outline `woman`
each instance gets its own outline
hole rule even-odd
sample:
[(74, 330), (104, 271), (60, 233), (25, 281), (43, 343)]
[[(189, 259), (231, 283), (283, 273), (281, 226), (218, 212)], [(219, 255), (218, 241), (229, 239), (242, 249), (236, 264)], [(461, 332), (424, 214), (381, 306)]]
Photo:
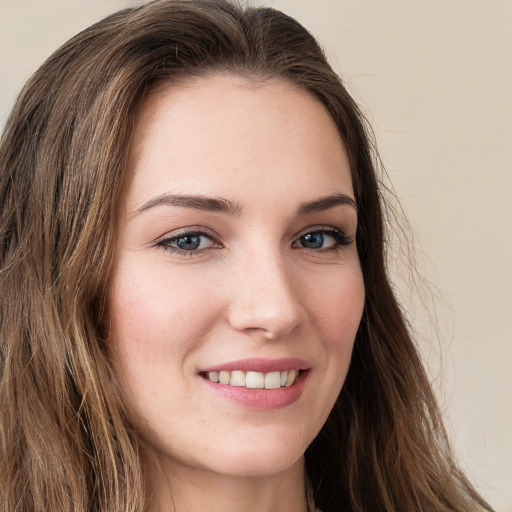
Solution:
[(410, 510), (462, 511), (490, 509), (454, 462), (435, 400), (385, 271), (383, 213), (370, 142), (363, 118), (311, 35), (291, 18), (271, 9), (243, 9), (223, 0), (161, 1), (117, 13), (82, 32), (50, 57), (24, 88), (7, 124), (1, 147), (1, 286), (3, 297), (1, 313), (1, 505), (4, 510), (101, 511), (232, 510), (329, 511)]

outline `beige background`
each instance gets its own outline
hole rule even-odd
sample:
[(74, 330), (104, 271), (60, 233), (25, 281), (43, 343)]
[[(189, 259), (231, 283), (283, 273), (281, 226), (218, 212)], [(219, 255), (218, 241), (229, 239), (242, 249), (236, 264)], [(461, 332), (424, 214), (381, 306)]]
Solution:
[[(512, 1), (412, 0), (404, 1), (270, 0), (266, 2), (298, 18), (321, 40), (335, 68), (343, 75), (349, 89), (360, 103), (375, 128), (381, 156), (419, 241), (418, 266), (424, 277), (434, 286), (433, 293), (423, 293), (422, 301), (402, 287), (401, 294), (420, 336), (420, 346), (425, 355), (460, 459), (478, 488), (500, 512), (512, 512), (512, 264)], [(0, 127), (4, 123), (16, 93), (28, 77), (49, 54), (75, 32), (114, 10), (139, 2), (126, 0), (0, 0)], [(438, 334), (428, 319), (437, 313)]]

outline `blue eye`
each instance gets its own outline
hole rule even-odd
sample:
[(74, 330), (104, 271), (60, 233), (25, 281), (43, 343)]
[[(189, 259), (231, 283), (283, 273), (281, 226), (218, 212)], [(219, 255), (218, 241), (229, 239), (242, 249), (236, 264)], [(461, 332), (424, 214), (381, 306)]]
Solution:
[(177, 247), (183, 250), (195, 250), (199, 248), (201, 244), (201, 236), (195, 235), (185, 235), (175, 239), (175, 243)]
[(308, 233), (300, 237), (300, 242), (303, 247), (313, 249), (318, 249), (323, 247), (324, 241), (324, 235), (318, 231), (314, 233)]
[(301, 236), (299, 238), (293, 245), (295, 247), (301, 247), (306, 249), (322, 251), (331, 251), (336, 250), (343, 246), (349, 245), (351, 243), (351, 239), (341, 231), (335, 228), (323, 228), (307, 232)]
[(202, 252), (200, 251), (216, 246), (212, 235), (206, 233), (194, 231), (195, 232), (184, 232), (164, 238), (157, 242), (156, 246), (161, 247), (171, 252), (191, 255), (196, 252)]

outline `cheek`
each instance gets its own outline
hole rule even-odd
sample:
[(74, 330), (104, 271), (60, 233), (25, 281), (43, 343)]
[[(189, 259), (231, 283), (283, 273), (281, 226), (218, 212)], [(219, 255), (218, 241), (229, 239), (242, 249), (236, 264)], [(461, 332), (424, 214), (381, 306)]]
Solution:
[(364, 307), (365, 291), (361, 272), (358, 263), (354, 261), (353, 265), (340, 267), (334, 271), (329, 268), (329, 276), (325, 276), (317, 281), (323, 286), (311, 287), (308, 295), (309, 317), (320, 342), (315, 359), (317, 371), (312, 374), (315, 392), (310, 412), (312, 418), (317, 418), (312, 431), (314, 435), (321, 429), (337, 399), (344, 383), (350, 364), (355, 338), (359, 325)]
[(333, 350), (337, 349), (346, 353), (347, 349), (351, 352), (353, 344), (361, 318), (364, 306), (365, 293), (362, 275), (359, 266), (344, 272), (338, 279), (330, 279), (327, 285), (313, 295), (310, 303), (314, 304), (312, 314), (315, 318), (315, 323), (321, 332), (321, 337), (326, 348)]
[[(114, 370), (132, 421), (142, 434), (151, 437), (162, 428), (169, 428), (168, 418), (172, 417), (179, 421), (183, 420), (192, 391), (189, 380), (183, 377), (191, 374), (192, 362), (191, 354), (204, 342), (217, 314), (217, 300), (209, 294), (198, 293), (200, 283), (183, 272), (171, 272), (166, 264), (153, 266), (131, 261), (119, 266), (113, 276), (109, 292), (109, 313), (111, 326), (109, 344), (109, 350)], [(166, 415), (161, 417), (158, 411), (166, 411)]]
[(183, 272), (170, 272), (168, 267), (161, 265), (151, 268), (132, 264), (120, 266), (112, 278), (109, 295), (109, 313), (111, 325), (110, 343), (113, 360), (132, 378), (136, 378), (142, 384), (152, 381), (147, 376), (168, 372), (171, 366), (176, 371), (181, 373), (187, 360), (187, 355), (200, 344), (211, 327), (216, 314), (218, 302), (213, 294), (203, 294), (198, 292), (200, 283)]

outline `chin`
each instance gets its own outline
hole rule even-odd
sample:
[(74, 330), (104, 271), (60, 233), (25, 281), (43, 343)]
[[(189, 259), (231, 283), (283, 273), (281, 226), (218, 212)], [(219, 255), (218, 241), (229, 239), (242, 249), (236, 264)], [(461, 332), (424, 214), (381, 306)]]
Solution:
[(302, 464), (303, 456), (303, 452), (291, 454), (283, 451), (273, 452), (269, 449), (267, 453), (261, 453), (239, 457), (235, 457), (231, 456), (226, 460), (220, 463), (217, 461), (209, 467), (205, 468), (218, 474), (229, 476), (253, 478), (262, 478), (277, 475), (288, 470), (293, 466), (298, 464)]
[(227, 432), (223, 439), (204, 445), (191, 447), (192, 443), (183, 443), (177, 451), (175, 443), (162, 443), (157, 447), (153, 444), (152, 450), (159, 451), (158, 459), (162, 462), (162, 455), (169, 465), (170, 474), (179, 469), (188, 467), (191, 471), (198, 471), (227, 476), (261, 478), (279, 474), (288, 470), (293, 466), (297, 464), (301, 466), (304, 453), (310, 441), (297, 433), (290, 434), (283, 427), (278, 431), (264, 427), (252, 431), (252, 440), (246, 436), (237, 437), (231, 432)]
[(278, 474), (287, 470), (294, 465), (302, 462), (305, 450), (312, 440), (307, 436), (291, 433), (286, 429), (282, 429), (278, 432), (272, 432), (262, 427), (261, 432), (256, 434), (252, 440), (242, 439), (236, 442), (232, 442), (222, 450), (216, 450), (211, 459), (211, 467), (216, 473), (235, 476), (254, 477), (264, 477)]

